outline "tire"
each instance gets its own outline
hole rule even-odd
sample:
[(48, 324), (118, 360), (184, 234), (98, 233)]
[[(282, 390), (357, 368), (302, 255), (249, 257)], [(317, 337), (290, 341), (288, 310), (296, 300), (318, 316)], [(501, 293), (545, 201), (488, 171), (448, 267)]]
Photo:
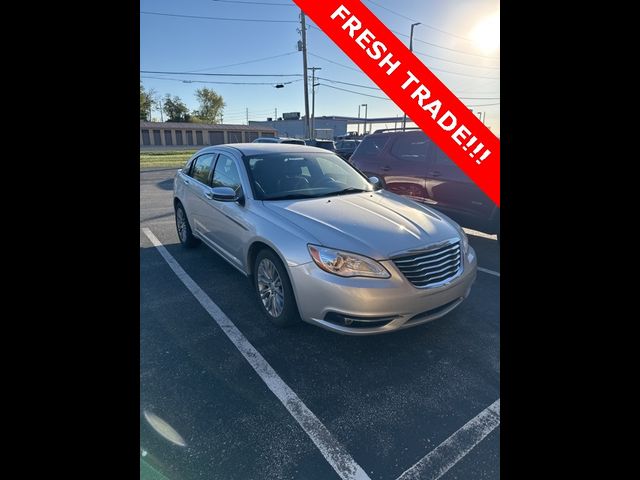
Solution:
[(193, 234), (184, 208), (180, 202), (177, 202), (175, 208), (175, 218), (178, 237), (182, 245), (187, 248), (194, 248), (200, 244), (200, 240), (196, 238)]
[(288, 274), (283, 264), (277, 255), (272, 250), (262, 249), (255, 258), (253, 281), (260, 308), (266, 317), (274, 324), (280, 327), (290, 326), (300, 322), (300, 318)]

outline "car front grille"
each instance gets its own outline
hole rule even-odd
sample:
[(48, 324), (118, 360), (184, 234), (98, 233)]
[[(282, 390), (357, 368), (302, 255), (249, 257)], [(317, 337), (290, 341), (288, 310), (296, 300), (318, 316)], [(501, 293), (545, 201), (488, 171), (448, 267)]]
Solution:
[(459, 275), (462, 269), (462, 261), (460, 247), (460, 241), (457, 239), (447, 241), (444, 245), (441, 244), (431, 249), (410, 255), (405, 255), (393, 258), (393, 262), (408, 280), (415, 286), (419, 288), (425, 288), (441, 286)]

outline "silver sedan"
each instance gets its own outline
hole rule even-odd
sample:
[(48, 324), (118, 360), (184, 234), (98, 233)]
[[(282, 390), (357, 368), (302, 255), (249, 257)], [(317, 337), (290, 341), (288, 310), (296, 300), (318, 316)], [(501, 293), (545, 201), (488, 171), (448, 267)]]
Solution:
[(425, 206), (382, 189), (375, 177), (369, 179), (335, 154), (323, 149), (298, 145), (247, 143), (207, 147), (194, 154), (175, 177), (174, 190), (175, 218), (180, 241), (186, 248), (204, 243), (252, 281), (259, 304), (266, 317), (279, 326), (286, 326), (302, 320), (342, 334), (361, 335), (383, 333), (418, 325), (443, 316), (455, 308), (468, 296), (476, 275), (476, 256), (461, 228), (447, 217)]

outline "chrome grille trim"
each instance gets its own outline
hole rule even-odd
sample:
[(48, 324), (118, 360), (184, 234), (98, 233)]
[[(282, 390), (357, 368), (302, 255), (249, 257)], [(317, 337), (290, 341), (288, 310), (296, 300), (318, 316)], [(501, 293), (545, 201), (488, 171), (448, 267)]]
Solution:
[(418, 252), (411, 254), (403, 254), (391, 259), (408, 281), (418, 288), (433, 288), (445, 285), (461, 275), (463, 269), (463, 265), (459, 238), (453, 238), (434, 246), (428, 250)]

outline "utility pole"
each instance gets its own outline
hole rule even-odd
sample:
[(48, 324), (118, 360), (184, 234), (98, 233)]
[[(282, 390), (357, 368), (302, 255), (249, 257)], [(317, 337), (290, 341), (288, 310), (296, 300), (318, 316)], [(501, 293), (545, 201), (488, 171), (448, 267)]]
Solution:
[[(358, 137), (360, 134), (360, 121), (358, 120), (357, 127), (357, 131)], [(361, 118), (361, 114), (360, 109), (361, 105), (358, 105), (358, 118), (359, 120)]]
[(249, 125), (249, 115), (248, 106), (246, 109), (246, 124)]
[(365, 112), (363, 130), (363, 134), (366, 135), (367, 133), (367, 129), (366, 131), (367, 125), (367, 118), (368, 106), (367, 104), (363, 104), (361, 105), (365, 107)]
[(277, 108), (276, 106), (275, 111), (274, 121), (277, 121)]
[[(413, 48), (413, 35), (414, 27), (421, 24), (420, 23), (419, 21), (418, 23), (414, 23), (411, 25), (410, 38), (410, 43), (409, 48), (411, 52)], [(404, 113), (403, 120), (403, 131), (406, 131), (406, 121), (407, 117), (406, 113)]]
[(304, 12), (301, 10), (300, 16), (301, 20), (302, 54), (303, 52), (303, 70), (304, 88), (305, 106), (305, 110), (306, 132), (307, 134), (305, 138), (310, 138), (309, 134), (310, 130), (309, 105), (308, 86), (307, 63), (306, 26), (306, 20)]
[(309, 137), (311, 139), (315, 139), (315, 87), (317, 86), (315, 83), (315, 70), (321, 70), (321, 67), (308, 67), (312, 72), (312, 102), (311, 125), (311, 130), (310, 128), (311, 133)]

